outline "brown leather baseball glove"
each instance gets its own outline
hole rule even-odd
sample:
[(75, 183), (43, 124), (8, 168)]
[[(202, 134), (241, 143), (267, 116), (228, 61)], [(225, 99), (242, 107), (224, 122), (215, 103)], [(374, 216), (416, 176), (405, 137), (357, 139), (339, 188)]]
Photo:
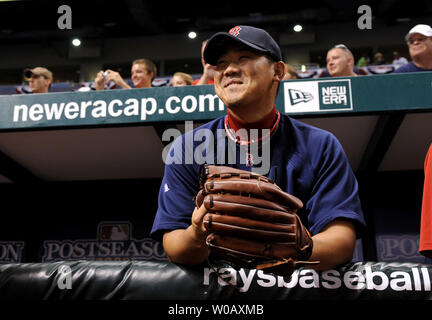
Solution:
[(212, 255), (232, 263), (239, 267), (262, 269), (262, 270), (284, 276), (290, 276), (295, 268), (305, 263), (312, 263), (307, 261), (312, 253), (313, 242), (308, 231), (302, 224), (296, 212), (303, 206), (301, 200), (281, 190), (271, 179), (261, 175), (246, 171), (224, 166), (204, 165), (201, 177), (201, 189), (195, 198), (196, 206), (200, 207), (203, 203), (209, 213), (204, 218), (204, 224), (209, 233), (206, 240)]

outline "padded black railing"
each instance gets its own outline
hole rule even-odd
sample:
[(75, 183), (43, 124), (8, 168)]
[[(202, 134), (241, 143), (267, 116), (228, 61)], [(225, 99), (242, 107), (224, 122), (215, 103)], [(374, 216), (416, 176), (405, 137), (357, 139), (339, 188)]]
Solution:
[(60, 261), (49, 263), (32, 263), (6, 264), (0, 266), (0, 299), (39, 299), (96, 300), (117, 299), (146, 300), (295, 300), (303, 299), (356, 300), (382, 299), (386, 300), (431, 299), (432, 265), (405, 263), (375, 263), (371, 262), (351, 263), (337, 269), (319, 272), (309, 269), (297, 269), (290, 279), (263, 273), (262, 271), (241, 269), (236, 270), (228, 266), (208, 266), (186, 267), (167, 262), (153, 261), (137, 261), (115, 262), (87, 261), (65, 262)]

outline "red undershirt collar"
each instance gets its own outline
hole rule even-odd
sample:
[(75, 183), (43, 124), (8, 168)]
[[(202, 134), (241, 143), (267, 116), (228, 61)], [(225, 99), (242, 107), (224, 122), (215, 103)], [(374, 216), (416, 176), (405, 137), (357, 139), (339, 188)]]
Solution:
[[(280, 117), (279, 111), (277, 111), (275, 105), (271, 112), (261, 120), (257, 122), (253, 123), (247, 123), (233, 117), (228, 109), (227, 115), (224, 122), (226, 131), (230, 139), (242, 145), (248, 145), (248, 144), (261, 141), (274, 133), (279, 123)], [(259, 138), (257, 141), (251, 140), (245, 140), (235, 134), (240, 129), (246, 129), (248, 133), (248, 137), (250, 137), (250, 129), (259, 129), (260, 131), (263, 129), (270, 129), (270, 132), (261, 137), (261, 133)]]

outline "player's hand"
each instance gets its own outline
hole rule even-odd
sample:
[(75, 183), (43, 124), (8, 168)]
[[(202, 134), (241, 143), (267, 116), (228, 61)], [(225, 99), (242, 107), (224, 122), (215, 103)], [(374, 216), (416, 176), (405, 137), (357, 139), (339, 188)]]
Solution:
[(192, 222), (191, 229), (193, 233), (192, 232), (192, 237), (196, 240), (205, 242), (205, 240), (208, 234), (208, 232), (205, 226), (204, 225), (204, 217), (208, 212), (204, 205), (202, 205), (198, 208), (196, 207), (192, 215)]

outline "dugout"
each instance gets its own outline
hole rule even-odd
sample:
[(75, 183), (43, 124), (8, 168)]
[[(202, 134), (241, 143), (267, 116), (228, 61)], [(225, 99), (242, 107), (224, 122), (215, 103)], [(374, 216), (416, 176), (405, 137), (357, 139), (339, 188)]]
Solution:
[[(167, 142), (164, 136), (168, 129), (182, 132), (225, 113), (224, 107), (215, 95), (212, 86), (136, 89), (98, 92), (78, 92), (0, 96), (0, 186), (4, 211), (0, 244), (0, 261), (4, 266), (3, 270), (11, 270), (22, 263), (23, 268), (49, 268), (62, 262), (74, 266), (87, 260), (99, 262), (142, 261), (138, 269), (161, 264), (172, 271), (175, 266), (168, 266), (161, 245), (148, 237), (157, 205), (157, 197), (163, 172), (162, 153)], [(354, 262), (358, 263), (354, 272), (368, 272), (367, 266), (399, 268), (405, 263), (420, 264), (411, 277), (423, 276), (431, 270), (426, 259), (418, 253), (424, 158), (432, 139), (432, 72), (379, 75), (334, 80), (314, 79), (283, 82), (277, 100), (277, 109), (305, 122), (332, 132), (340, 140), (359, 182), (362, 205), (368, 225), (367, 234), (357, 246)], [(291, 103), (292, 92), (308, 92), (317, 98), (313, 103)], [(424, 284), (419, 291), (430, 291), (430, 286)]]

